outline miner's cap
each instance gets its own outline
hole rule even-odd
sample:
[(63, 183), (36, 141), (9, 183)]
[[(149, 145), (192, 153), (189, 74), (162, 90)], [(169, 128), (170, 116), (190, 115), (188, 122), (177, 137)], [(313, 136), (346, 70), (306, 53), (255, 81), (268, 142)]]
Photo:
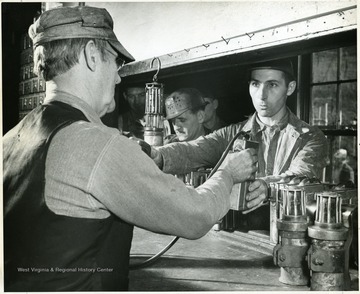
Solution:
[(165, 99), (166, 117), (167, 120), (173, 119), (179, 116), (188, 110), (192, 110), (206, 105), (209, 103), (205, 101), (200, 92), (195, 89), (189, 88), (184, 88), (186, 89), (181, 89), (173, 93)]
[(75, 7), (61, 7), (45, 11), (29, 28), (28, 33), (33, 42), (33, 47), (55, 40), (79, 38), (90, 38), (106, 40), (120, 56), (124, 58), (126, 62), (135, 61), (133, 57), (122, 45), (118, 40), (113, 30), (113, 19), (105, 8), (98, 8), (87, 6), (77, 6)]
[(292, 62), (289, 60), (272, 60), (274, 61), (269, 61), (257, 63), (252, 64), (250, 68), (249, 69), (249, 73), (250, 75), (253, 70), (266, 69), (272, 69), (281, 71), (288, 74), (291, 78), (295, 80), (295, 76)]

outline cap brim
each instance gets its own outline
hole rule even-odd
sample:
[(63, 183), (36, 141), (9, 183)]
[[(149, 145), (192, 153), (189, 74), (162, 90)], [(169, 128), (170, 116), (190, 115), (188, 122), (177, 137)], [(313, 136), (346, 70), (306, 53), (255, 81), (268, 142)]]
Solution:
[(253, 67), (249, 69), (250, 72), (254, 70), (269, 69), (281, 71), (286, 73), (292, 77), (293, 79), (294, 77), (294, 76), (293, 72), (292, 72), (281, 67), (271, 66), (261, 66), (257, 67)]
[(164, 118), (168, 120), (173, 119), (179, 116), (185, 112), (189, 110), (194, 109), (198, 107), (205, 106), (210, 103), (206, 101), (200, 105), (195, 106), (190, 108), (191, 107), (189, 107), (180, 113), (175, 114), (177, 115), (167, 116), (168, 117)]
[(176, 113), (175, 115), (170, 115), (168, 117), (167, 115), (165, 119), (170, 120), (175, 118), (181, 115), (187, 111), (191, 109), (189, 108), (188, 108), (184, 110), (180, 113)]
[(123, 57), (124, 57), (125, 63), (129, 63), (130, 62), (135, 61), (135, 59), (122, 45), (119, 41), (112, 40), (108, 40), (109, 43), (117, 53)]

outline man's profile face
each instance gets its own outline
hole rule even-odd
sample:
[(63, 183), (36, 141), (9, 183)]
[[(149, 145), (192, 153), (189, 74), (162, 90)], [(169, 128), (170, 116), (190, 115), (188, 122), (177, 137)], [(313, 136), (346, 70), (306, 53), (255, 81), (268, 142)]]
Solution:
[(336, 153), (335, 151), (334, 158), (334, 164), (336, 165), (340, 165), (344, 162), (346, 161), (347, 155), (345, 150), (343, 149), (339, 149)]
[(204, 122), (207, 122), (213, 118), (216, 114), (217, 104), (217, 100), (213, 100), (209, 98), (204, 98), (204, 100), (208, 103), (205, 107), (205, 115)]
[(107, 113), (114, 111), (115, 107), (115, 101), (114, 97), (115, 93), (115, 86), (120, 83), (121, 79), (118, 73), (117, 69), (118, 67), (116, 63), (116, 58), (118, 54), (109, 46), (109, 48), (105, 50), (110, 51), (107, 55), (105, 60), (101, 62), (98, 68), (99, 72), (99, 81), (98, 88), (100, 95), (101, 99), (97, 100), (96, 110), (100, 117), (104, 116)]
[(177, 117), (173, 119), (171, 119), (172, 125), (173, 123), (174, 130), (180, 142), (181, 141), (188, 141), (196, 139), (202, 134), (201, 130), (202, 132), (203, 127), (199, 120), (197, 113), (193, 113), (189, 110), (187, 110), (187, 111)]
[(295, 88), (296, 82), (290, 82), (291, 86), (286, 85), (284, 72), (272, 69), (258, 69), (252, 71), (249, 86), (249, 90), (252, 100), (254, 106), (257, 112), (260, 117), (272, 117), (276, 115), (279, 111), (283, 109), (286, 105), (287, 96), (291, 95)]

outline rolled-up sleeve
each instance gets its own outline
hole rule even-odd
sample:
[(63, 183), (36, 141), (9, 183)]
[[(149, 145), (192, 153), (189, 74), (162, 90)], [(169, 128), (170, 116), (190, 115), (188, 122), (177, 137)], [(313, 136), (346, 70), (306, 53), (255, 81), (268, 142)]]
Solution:
[(109, 210), (122, 219), (137, 226), (153, 231), (193, 239), (201, 237), (211, 228), (213, 224), (224, 216), (230, 208), (230, 194), (233, 183), (232, 177), (225, 172), (219, 171), (201, 186), (195, 189), (187, 186), (181, 181), (173, 176), (162, 172), (149, 157), (145, 155), (137, 144), (122, 136), (114, 136), (104, 148), (92, 173), (88, 191)]
[(214, 167), (221, 157), (227, 146), (238, 130), (240, 126), (234, 124), (218, 130), (206, 136), (203, 136), (193, 141), (187, 142), (175, 143), (156, 148), (161, 153), (163, 161), (163, 166), (162, 170), (166, 173), (179, 174), (184, 174), (202, 167)]

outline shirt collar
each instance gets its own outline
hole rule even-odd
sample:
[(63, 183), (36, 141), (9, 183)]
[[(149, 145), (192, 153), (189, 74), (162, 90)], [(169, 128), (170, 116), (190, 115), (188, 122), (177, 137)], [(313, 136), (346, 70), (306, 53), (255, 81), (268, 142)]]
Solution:
[(280, 119), (278, 123), (272, 126), (269, 126), (265, 124), (261, 121), (256, 112), (256, 117), (255, 119), (258, 126), (258, 130), (256, 131), (262, 131), (266, 129), (267, 128), (278, 128), (281, 130), (282, 130), (288, 125), (289, 121), (289, 111), (288, 108), (284, 116)]
[(82, 99), (67, 92), (58, 90), (52, 90), (46, 92), (46, 97), (44, 101), (45, 105), (46, 104), (52, 101), (57, 101), (65, 103), (81, 111), (86, 117), (90, 122), (103, 124), (102, 123), (101, 119), (99, 116), (92, 107), (83, 100)]

